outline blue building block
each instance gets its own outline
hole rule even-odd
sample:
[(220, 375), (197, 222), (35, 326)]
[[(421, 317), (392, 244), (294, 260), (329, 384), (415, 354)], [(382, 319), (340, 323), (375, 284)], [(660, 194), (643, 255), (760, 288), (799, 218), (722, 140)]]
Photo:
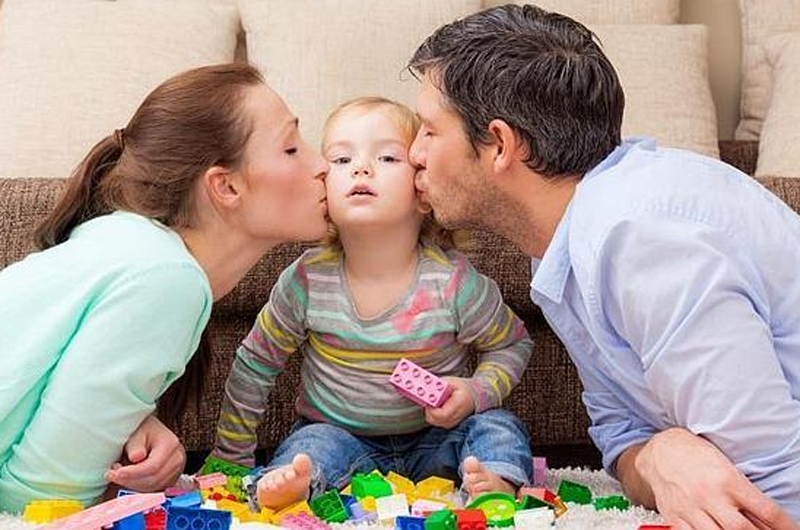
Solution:
[(399, 516), (395, 518), (395, 528), (398, 530), (424, 530), (425, 522), (425, 517)]
[(171, 507), (167, 512), (167, 523), (166, 530), (229, 530), (232, 519), (232, 513), (225, 511), (202, 509), (194, 509), (175, 507)]
[(198, 508), (202, 505), (203, 501), (201, 493), (198, 491), (194, 491), (170, 499), (168, 502), (170, 507), (187, 508)]
[(145, 522), (145, 518), (143, 513), (138, 513), (127, 517), (114, 523), (113, 528), (115, 530), (145, 530), (146, 527)]

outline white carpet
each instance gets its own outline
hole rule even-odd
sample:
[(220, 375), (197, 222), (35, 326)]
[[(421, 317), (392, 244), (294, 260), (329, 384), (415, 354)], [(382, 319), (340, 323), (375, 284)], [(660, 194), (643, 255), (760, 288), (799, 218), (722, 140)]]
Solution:
[[(601, 530), (637, 530), (640, 525), (646, 523), (662, 523), (663, 519), (657, 513), (638, 507), (633, 507), (626, 511), (611, 510), (597, 511), (590, 505), (568, 504), (569, 508), (568, 512), (556, 521), (556, 529), (570, 530), (574, 529)], [(556, 491), (559, 483), (563, 479), (584, 484), (590, 488), (594, 496), (599, 497), (621, 493), (619, 483), (601, 471), (592, 471), (568, 468), (549, 470), (546, 486), (552, 491)], [(0, 513), (0, 530), (29, 530), (36, 526), (25, 523), (19, 518)], [(250, 530), (274, 528), (270, 525), (256, 524), (246, 524), (244, 525), (232, 525), (232, 529)], [(379, 530), (377, 525), (344, 525), (334, 525), (342, 529), (360, 530), (364, 529)]]

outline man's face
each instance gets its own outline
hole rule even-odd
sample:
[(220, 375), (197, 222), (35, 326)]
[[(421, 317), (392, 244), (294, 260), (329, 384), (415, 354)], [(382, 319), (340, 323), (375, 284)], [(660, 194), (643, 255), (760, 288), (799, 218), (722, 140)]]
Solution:
[(436, 220), (443, 226), (449, 228), (472, 227), (484, 224), (482, 203), (485, 186), (482, 166), (468, 139), (461, 119), (454, 110), (445, 105), (442, 94), (427, 74), (423, 79), (417, 102), (417, 111), (422, 121), (422, 125), (410, 149), (410, 160), (419, 170), (416, 177), (416, 186), (421, 199), (432, 206)]

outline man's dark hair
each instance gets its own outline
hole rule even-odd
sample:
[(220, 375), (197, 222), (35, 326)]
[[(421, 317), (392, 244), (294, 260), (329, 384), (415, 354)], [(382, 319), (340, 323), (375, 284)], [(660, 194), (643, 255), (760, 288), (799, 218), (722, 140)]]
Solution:
[(601, 161), (620, 143), (624, 96), (617, 74), (589, 29), (568, 17), (530, 5), (520, 6), (510, 4), (479, 12), (440, 28), (423, 42), (409, 63), (411, 74), (434, 74), (428, 78), (441, 90), (445, 101), (462, 119), (467, 135), (474, 149), (489, 142), (488, 125), (494, 119), (501, 119), (510, 125), (528, 147), (527, 167), (545, 176), (583, 175)]

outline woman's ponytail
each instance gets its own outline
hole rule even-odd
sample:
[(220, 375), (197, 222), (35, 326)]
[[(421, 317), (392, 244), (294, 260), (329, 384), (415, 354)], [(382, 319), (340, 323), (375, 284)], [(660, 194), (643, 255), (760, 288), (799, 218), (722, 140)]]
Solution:
[(113, 134), (105, 138), (94, 146), (71, 175), (54, 209), (37, 227), (34, 233), (34, 240), (38, 248), (42, 250), (59, 244), (65, 241), (75, 226), (105, 212), (105, 208), (98, 196), (97, 190), (102, 179), (117, 163), (124, 148), (123, 130), (116, 130)]

